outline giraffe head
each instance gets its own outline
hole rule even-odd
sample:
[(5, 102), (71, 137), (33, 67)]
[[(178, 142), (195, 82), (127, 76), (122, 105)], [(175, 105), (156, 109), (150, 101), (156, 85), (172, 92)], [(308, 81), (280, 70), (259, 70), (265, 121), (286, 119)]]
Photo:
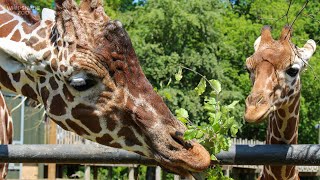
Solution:
[[(135, 152), (156, 159), (161, 165), (170, 170), (183, 175), (189, 175), (189, 171), (202, 171), (210, 165), (210, 155), (201, 145), (193, 141), (187, 142), (183, 140), (183, 135), (186, 129), (184, 125), (176, 119), (165, 104), (160, 96), (155, 92), (142, 71), (128, 35), (119, 21), (113, 21), (105, 14), (101, 0), (83, 0), (78, 7), (74, 0), (56, 0), (56, 12), (54, 20), (47, 18), (34, 24), (26, 23), (22, 30), (30, 29), (30, 33), (16, 42), (11, 39), (0, 39), (0, 50), (10, 55), (0, 63), (1, 68), (7, 72), (12, 81), (12, 85), (15, 90), (44, 104), (48, 115), (66, 130), (71, 130), (84, 137), (102, 144)], [(1, 41), (6, 45), (1, 46)]]
[(246, 101), (245, 120), (248, 122), (259, 122), (263, 120), (272, 112), (296, 99), (295, 97), (300, 95), (300, 75), (306, 66), (309, 60), (313, 54), (316, 48), (316, 43), (312, 40), (308, 40), (306, 44), (301, 48), (297, 47), (290, 41), (292, 32), (291, 27), (285, 26), (282, 31), (279, 40), (274, 40), (271, 35), (271, 30), (269, 26), (265, 26), (262, 30), (261, 35), (255, 42), (254, 45), (255, 53), (246, 60), (246, 66), (250, 74), (250, 77), (253, 85), (252, 90)]

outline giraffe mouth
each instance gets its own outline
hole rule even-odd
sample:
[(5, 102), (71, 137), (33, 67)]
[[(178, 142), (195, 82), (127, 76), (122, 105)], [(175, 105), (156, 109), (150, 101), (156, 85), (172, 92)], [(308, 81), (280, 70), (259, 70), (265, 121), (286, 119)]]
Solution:
[(165, 145), (161, 147), (162, 151), (158, 151), (159, 147), (154, 147), (153, 149), (154, 153), (154, 157), (160, 164), (163, 168), (169, 171), (179, 174), (185, 178), (189, 178), (193, 177), (197, 179), (201, 179), (199, 173), (200, 172), (208, 168), (210, 164), (210, 156), (206, 149), (197, 142), (195, 141), (187, 141), (183, 140), (183, 134), (176, 132), (168, 138), (169, 142)]

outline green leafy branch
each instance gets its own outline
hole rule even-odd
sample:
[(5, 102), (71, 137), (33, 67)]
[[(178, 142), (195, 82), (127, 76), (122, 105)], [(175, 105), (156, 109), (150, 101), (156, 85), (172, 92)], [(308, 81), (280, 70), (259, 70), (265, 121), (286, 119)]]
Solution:
[[(215, 156), (218, 153), (222, 150), (227, 151), (231, 144), (231, 137), (235, 137), (242, 125), (231, 115), (232, 110), (235, 108), (239, 101), (233, 101), (231, 104), (225, 105), (219, 100), (219, 96), (222, 92), (222, 88), (221, 83), (217, 80), (209, 80), (203, 75), (189, 68), (180, 65), (178, 72), (175, 76), (176, 81), (180, 82), (183, 77), (183, 73), (182, 70), (185, 69), (194, 72), (202, 77), (200, 81), (195, 89), (196, 94), (204, 99), (202, 106), (203, 113), (205, 111), (207, 122), (201, 122), (198, 124), (193, 124), (189, 119), (188, 111), (182, 108), (175, 110), (176, 116), (179, 120), (187, 125), (188, 129), (184, 134), (184, 138), (187, 140), (196, 139), (210, 152), (212, 160), (217, 160)], [(221, 167), (217, 167), (208, 171), (209, 179), (229, 179), (223, 176)]]

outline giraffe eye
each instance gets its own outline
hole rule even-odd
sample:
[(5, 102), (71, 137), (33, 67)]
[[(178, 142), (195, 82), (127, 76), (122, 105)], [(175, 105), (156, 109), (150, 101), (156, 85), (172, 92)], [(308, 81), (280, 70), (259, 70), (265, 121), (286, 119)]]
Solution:
[(299, 68), (293, 67), (292, 67), (288, 69), (287, 68), (286, 72), (289, 76), (294, 77), (298, 74), (299, 70)]
[(93, 79), (89, 78), (77, 77), (73, 77), (69, 82), (70, 86), (72, 86), (75, 90), (80, 91), (85, 91), (89, 89), (97, 84), (97, 81)]

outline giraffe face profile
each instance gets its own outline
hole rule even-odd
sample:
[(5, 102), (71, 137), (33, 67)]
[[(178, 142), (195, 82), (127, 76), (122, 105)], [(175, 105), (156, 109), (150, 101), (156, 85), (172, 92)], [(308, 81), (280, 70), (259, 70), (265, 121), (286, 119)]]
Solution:
[[(128, 35), (119, 21), (113, 21), (105, 14), (101, 0), (83, 0), (79, 6), (72, 0), (56, 0), (56, 12), (55, 17), (47, 18), (34, 23), (22, 23), (21, 37), (18, 41), (11, 38), (0, 38), (0, 54), (4, 55), (0, 62), (0, 73), (6, 73), (11, 82), (12, 90), (27, 96), (44, 104), (48, 116), (63, 128), (74, 132), (86, 138), (102, 144), (135, 152), (155, 159), (165, 168), (185, 176), (190, 175), (188, 171), (202, 171), (210, 165), (210, 155), (200, 144), (194, 141), (184, 141), (183, 137), (186, 127), (174, 117), (159, 95), (155, 92), (142, 71)], [(0, 6), (0, 10), (7, 11), (4, 7)], [(30, 33), (26, 36), (28, 29)]]
[[(300, 75), (306, 66), (309, 60), (313, 54), (316, 48), (316, 43), (312, 40), (308, 40), (304, 47), (300, 48), (296, 47), (290, 40), (292, 31), (291, 27), (287, 26), (283, 28), (279, 40), (274, 40), (271, 35), (271, 30), (269, 26), (265, 26), (262, 30), (261, 35), (254, 44), (255, 51), (253, 55), (246, 59), (246, 67), (249, 73), (253, 85), (252, 90), (246, 101), (245, 120), (248, 122), (259, 122), (264, 120), (272, 112), (281, 107), (289, 105), (288, 103), (299, 99), (300, 87)], [(289, 103), (296, 106), (297, 103)]]

